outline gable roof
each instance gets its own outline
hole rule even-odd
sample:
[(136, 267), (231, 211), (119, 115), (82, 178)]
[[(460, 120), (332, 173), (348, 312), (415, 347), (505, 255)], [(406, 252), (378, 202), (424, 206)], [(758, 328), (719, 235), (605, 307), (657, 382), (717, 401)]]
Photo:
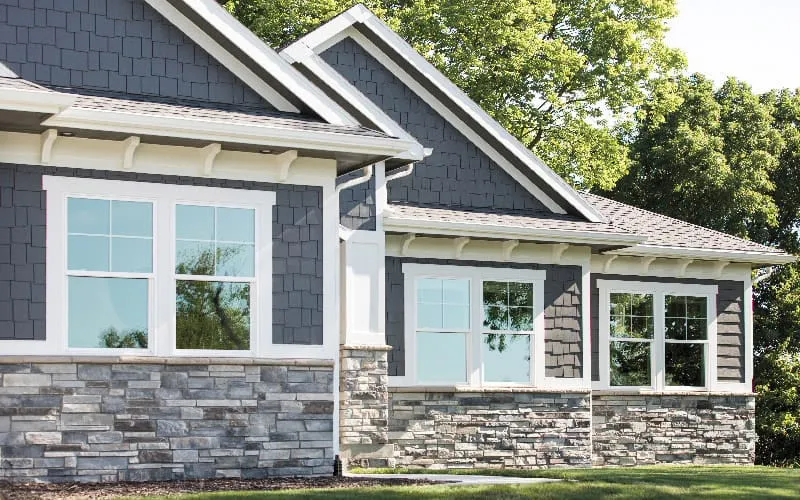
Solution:
[(390, 70), (394, 72), (417, 93), (426, 93), (425, 101), (438, 101), (441, 114), (458, 128), (468, 129), (476, 134), (485, 148), (497, 153), (508, 163), (506, 170), (537, 197), (550, 201), (564, 212), (581, 217), (591, 222), (603, 222), (603, 216), (570, 186), (481, 108), (365, 6), (359, 4), (346, 11), (322, 26), (301, 38), (281, 51), (281, 55), (288, 60), (321, 77), (318, 61), (313, 57), (344, 38), (350, 37), (362, 46)]
[(279, 111), (319, 116), (328, 123), (339, 125), (358, 125), (358, 121), (283, 59), (278, 54), (238, 21), (214, 0), (144, 0), (152, 7), (269, 102)]

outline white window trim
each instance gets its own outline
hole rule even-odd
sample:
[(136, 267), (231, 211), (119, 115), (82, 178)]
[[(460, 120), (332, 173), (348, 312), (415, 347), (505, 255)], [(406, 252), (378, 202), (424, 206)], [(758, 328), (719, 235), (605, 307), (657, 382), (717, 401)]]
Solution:
[[(187, 357), (197, 356), (212, 357), (273, 357), (282, 346), (272, 344), (272, 208), (277, 200), (274, 192), (110, 180), (43, 176), (43, 187), (47, 194), (46, 311), (47, 337), (41, 354), (106, 356), (121, 355)], [(77, 349), (68, 347), (66, 289), (67, 278), (66, 211), (67, 198), (81, 196), (97, 198), (152, 202), (154, 246), (153, 275), (150, 285), (148, 349)], [(175, 274), (174, 270), (175, 242), (174, 214), (176, 205), (181, 203), (256, 209), (256, 260), (255, 285), (251, 291), (251, 344), (248, 351), (206, 350), (179, 350), (175, 348)]]
[[(706, 285), (679, 283), (661, 283), (614, 280), (598, 280), (599, 300), (598, 330), (599, 334), (599, 369), (600, 381), (593, 383), (593, 389), (627, 392), (633, 391), (676, 392), (696, 391), (701, 392), (717, 389), (717, 303), (718, 287), (714, 285)], [(654, 337), (651, 344), (651, 386), (610, 386), (610, 297), (611, 293), (645, 293), (654, 295)], [(705, 378), (706, 385), (701, 387), (665, 386), (665, 357), (664, 312), (665, 295), (680, 295), (707, 298), (707, 326), (708, 330), (706, 355)]]
[[(467, 363), (467, 382), (458, 386), (489, 388), (508, 387), (546, 387), (557, 386), (563, 379), (545, 378), (544, 313), (544, 281), (547, 273), (542, 270), (535, 270), (406, 263), (402, 267), (404, 275), (404, 331), (406, 359), (405, 370), (406, 375), (401, 377), (390, 377), (391, 385), (420, 386), (430, 386), (431, 384), (418, 382), (416, 378), (417, 369), (415, 356), (416, 350), (416, 280), (421, 278), (458, 279), (470, 279), (470, 304), (471, 326), (466, 347)], [(534, 333), (520, 332), (534, 336), (531, 343), (531, 358), (532, 362), (531, 379), (528, 384), (512, 383), (483, 382), (483, 371), (481, 355), (481, 343), (483, 334), (482, 321), (482, 281), (509, 281), (532, 282), (534, 286)], [(440, 384), (444, 386), (453, 384)]]

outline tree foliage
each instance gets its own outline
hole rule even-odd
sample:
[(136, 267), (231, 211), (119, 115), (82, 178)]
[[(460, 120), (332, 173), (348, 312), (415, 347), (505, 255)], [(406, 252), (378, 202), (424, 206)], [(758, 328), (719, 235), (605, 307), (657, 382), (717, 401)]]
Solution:
[[(664, 44), (665, 23), (676, 13), (674, 0), (427, 0), (392, 2), (373, 0), (363, 2), (494, 117), (552, 167), (578, 187), (610, 189), (627, 170), (627, 146), (617, 141), (607, 124), (610, 119), (622, 120), (644, 100), (654, 76), (670, 74), (684, 63), (680, 53)], [(237, 18), (275, 48), (293, 41), (353, 5), (355, 0), (230, 0), (226, 6)]]

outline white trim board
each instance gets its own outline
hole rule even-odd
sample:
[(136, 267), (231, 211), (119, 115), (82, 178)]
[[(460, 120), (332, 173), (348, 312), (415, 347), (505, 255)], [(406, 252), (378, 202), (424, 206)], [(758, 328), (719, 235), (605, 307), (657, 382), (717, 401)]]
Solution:
[[(497, 161), (496, 156), (501, 156), (483, 140), (479, 141), (473, 139), (477, 134), (429, 92), (382, 51), (355, 28), (356, 24), (363, 27), (424, 76), (427, 82), (452, 100), (450, 105), (456, 106), (516, 157), (523, 162), (579, 213), (592, 222), (603, 222), (604, 218), (559, 176), (548, 167), (465, 94), (420, 55), (405, 41), (363, 5), (357, 5), (292, 44), (283, 51), (290, 59), (302, 63), (309, 57), (309, 52), (320, 53), (329, 47), (331, 42), (341, 40), (344, 33), (360, 44), (438, 112)], [(549, 200), (551, 210), (563, 212), (563, 208), (537, 188), (536, 192), (530, 188), (535, 185), (507, 161), (500, 163), (514, 178), (545, 203)], [(520, 178), (524, 178), (529, 182), (523, 183)], [(474, 133), (468, 135), (466, 128)]]
[(209, 53), (266, 100), (281, 111), (297, 113), (302, 111), (284, 95), (249, 69), (246, 64), (223, 47), (222, 42), (200, 28), (172, 4), (180, 3), (182, 8), (190, 10), (215, 27), (228, 43), (234, 45), (271, 76), (283, 87), (329, 123), (344, 125), (357, 125), (356, 120), (284, 60), (271, 48), (235, 19), (216, 2), (212, 0), (146, 0), (147, 3)]

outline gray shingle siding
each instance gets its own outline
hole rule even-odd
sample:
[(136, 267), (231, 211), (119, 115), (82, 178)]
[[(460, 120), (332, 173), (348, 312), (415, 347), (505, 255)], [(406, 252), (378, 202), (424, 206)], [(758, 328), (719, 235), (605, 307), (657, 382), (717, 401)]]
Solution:
[(321, 188), (314, 186), (288, 185), (231, 180), (34, 166), (0, 164), (0, 338), (45, 339), (45, 224), (46, 193), (42, 189), (42, 175), (53, 175), (186, 185), (208, 186), (239, 189), (272, 191), (276, 192), (276, 204), (272, 213), (273, 225), (273, 342), (290, 344), (322, 344), (323, 338), (323, 238)]
[(597, 279), (670, 283), (682, 283), (718, 286), (717, 308), (718, 331), (717, 336), (718, 360), (717, 377), (720, 382), (744, 382), (745, 353), (744, 348), (745, 339), (744, 324), (744, 283), (739, 281), (694, 280), (689, 279), (594, 274), (591, 278), (591, 330), (592, 380), (599, 381), (599, 290), (597, 286)]
[(23, 78), (47, 85), (103, 90), (136, 95), (155, 95), (172, 98), (183, 98), (217, 103), (253, 105), (268, 109), (273, 108), (222, 65), (142, 0), (0, 0), (0, 59)]
[(433, 148), (433, 154), (425, 160), (417, 164), (413, 175), (393, 181), (388, 186), (388, 199), (390, 203), (409, 203), (418, 205), (455, 207), (494, 211), (522, 211), (528, 213), (551, 214), (547, 208), (388, 70), (348, 37), (322, 53), (321, 57), (348, 80), (424, 146)]
[(404, 277), (401, 266), (405, 263), (412, 263), (446, 265), (544, 270), (546, 274), (544, 286), (545, 334), (545, 367), (546, 375), (551, 377), (578, 378), (582, 377), (582, 362), (581, 281), (581, 267), (574, 266), (480, 262), (474, 261), (425, 259), (387, 257), (385, 265), (386, 273), (386, 342), (393, 347), (388, 356), (390, 376), (405, 376), (404, 315)]

